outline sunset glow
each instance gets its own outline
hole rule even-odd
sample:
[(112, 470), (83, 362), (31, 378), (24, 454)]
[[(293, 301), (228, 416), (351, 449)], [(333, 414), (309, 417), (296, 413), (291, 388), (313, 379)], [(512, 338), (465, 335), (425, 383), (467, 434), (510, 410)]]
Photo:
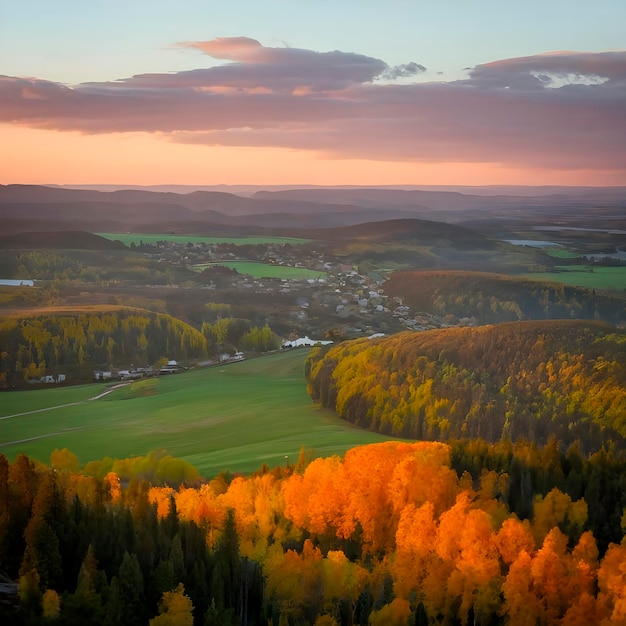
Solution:
[[(625, 47), (589, 50), (589, 42), (581, 38), (579, 52), (563, 46), (572, 42), (554, 32), (554, 47), (529, 50), (496, 41), (488, 59), (456, 48), (457, 71), (439, 71), (426, 62), (433, 54), (417, 42), (413, 48), (405, 41), (401, 47), (408, 57), (399, 59), (397, 50), (363, 40), (358, 47), (315, 48), (277, 42), (275, 36), (225, 36), (208, 27), (205, 38), (196, 38), (198, 27), (189, 23), (160, 34), (160, 48), (145, 72), (146, 58), (129, 54), (123, 69), (93, 64), (93, 79), (85, 79), (90, 69), (69, 56), (82, 39), (76, 35), (54, 40), (52, 60), (57, 60), (52, 73), (50, 59), (39, 58), (44, 73), (39, 74), (37, 55), (31, 50), (26, 56), (29, 70), (19, 60), (0, 77), (0, 131), (3, 142), (0, 164), (2, 183), (119, 184), (315, 184), (319, 185), (484, 184), (620, 185), (626, 178), (626, 127), (624, 123), (626, 62)], [(25, 17), (15, 8), (13, 18), (17, 31), (26, 27)], [(144, 56), (154, 49), (154, 34), (145, 41)], [(285, 30), (295, 18), (296, 7), (287, 10)], [(359, 20), (374, 19), (370, 9)], [(141, 46), (141, 37), (133, 45), (134, 52)]]

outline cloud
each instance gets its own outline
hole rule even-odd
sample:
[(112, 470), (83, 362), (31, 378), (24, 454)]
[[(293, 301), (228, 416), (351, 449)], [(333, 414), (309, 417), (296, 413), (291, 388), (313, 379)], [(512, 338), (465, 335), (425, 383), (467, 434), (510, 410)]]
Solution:
[(254, 62), (263, 57), (264, 53), (268, 49), (263, 47), (257, 40), (245, 37), (232, 37), (230, 38), (217, 38), (211, 41), (191, 42), (184, 42), (177, 44), (182, 47), (197, 49), (214, 58), (242, 62)]
[(400, 65), (387, 69), (382, 73), (382, 77), (393, 80), (398, 78), (414, 76), (418, 74), (426, 71), (426, 67), (420, 64), (413, 62)]
[(0, 77), (0, 121), (30, 127), (92, 134), (133, 131), (159, 133), (170, 141), (197, 144), (285, 148), (311, 150), (332, 158), (362, 158), (375, 160), (441, 162), (497, 162), (503, 165), (563, 169), (624, 169), (626, 158), (626, 52), (558, 52), (491, 62), (469, 69), (465, 79), (446, 82), (412, 82), (401, 80), (425, 73), (425, 68), (416, 61), (392, 67), (380, 59), (350, 52), (322, 52), (286, 47), (267, 47), (252, 38), (238, 37), (179, 44), (225, 63), (182, 72), (143, 74), (112, 82), (80, 84), (72, 87), (33, 78)]

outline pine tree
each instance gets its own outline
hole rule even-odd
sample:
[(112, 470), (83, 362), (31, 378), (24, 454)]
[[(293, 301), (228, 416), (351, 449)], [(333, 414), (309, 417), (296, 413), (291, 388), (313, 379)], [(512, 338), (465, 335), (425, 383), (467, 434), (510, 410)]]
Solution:
[(144, 580), (139, 563), (136, 555), (126, 552), (121, 563), (118, 576), (119, 586), (120, 600), (123, 618), (123, 623), (129, 626), (142, 626), (145, 622), (146, 607), (144, 605)]

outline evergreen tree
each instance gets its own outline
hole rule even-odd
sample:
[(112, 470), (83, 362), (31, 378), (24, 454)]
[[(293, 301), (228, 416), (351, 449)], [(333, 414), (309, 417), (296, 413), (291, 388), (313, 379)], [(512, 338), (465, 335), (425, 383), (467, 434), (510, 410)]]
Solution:
[(120, 602), (123, 619), (123, 623), (129, 626), (143, 626), (146, 618), (146, 609), (144, 601), (144, 580), (139, 563), (136, 555), (126, 552), (120, 565), (118, 577)]
[(103, 622), (103, 626), (118, 626), (133, 622), (127, 622), (125, 618), (124, 609), (124, 604), (122, 597), (119, 581), (117, 576), (114, 576), (111, 581), (110, 586), (107, 603), (105, 609), (105, 617)]

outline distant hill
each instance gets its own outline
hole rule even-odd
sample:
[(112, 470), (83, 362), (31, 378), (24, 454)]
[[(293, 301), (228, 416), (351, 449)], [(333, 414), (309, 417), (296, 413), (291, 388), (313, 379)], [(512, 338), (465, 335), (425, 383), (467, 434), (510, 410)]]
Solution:
[(375, 222), (331, 229), (312, 229), (307, 231), (309, 238), (327, 241), (332, 253), (367, 271), (381, 267), (387, 269), (456, 269), (463, 268), (484, 271), (492, 268), (495, 264), (512, 272), (528, 271), (531, 266), (552, 266), (554, 261), (541, 250), (525, 248), (496, 240), (459, 225), (416, 219), (400, 219)]
[(126, 246), (119, 241), (112, 241), (89, 232), (79, 231), (50, 231), (48, 232), (24, 232), (9, 236), (0, 236), (0, 249), (68, 249), (103, 250), (126, 249)]
[(344, 242), (352, 241), (379, 243), (402, 241), (417, 241), (425, 243), (430, 242), (434, 238), (468, 244), (478, 245), (491, 247), (495, 242), (485, 236), (463, 227), (445, 223), (418, 219), (394, 219), (333, 228), (332, 230), (326, 229), (313, 229), (308, 231), (310, 238)]
[(485, 272), (449, 271), (397, 271), (382, 285), (386, 295), (399, 297), (414, 310), (426, 312), (441, 316), (452, 315), (458, 318), (473, 317), (481, 324), (534, 319), (599, 319), (615, 324), (626, 324), (626, 299), (597, 293), (593, 290)]
[(588, 211), (609, 210), (604, 223), (613, 228), (622, 227), (624, 220), (615, 210), (626, 206), (624, 188), (570, 188), (538, 189), (536, 195), (532, 195), (532, 188), (524, 188), (515, 196), (515, 188), (502, 188), (500, 195), (494, 195), (500, 188), (461, 188), (457, 191), (427, 189), (351, 188), (292, 189), (279, 191), (258, 191), (250, 197), (222, 191), (194, 191), (183, 193), (138, 188), (109, 191), (28, 185), (0, 185), (0, 206), (5, 232), (18, 232), (27, 230), (74, 229), (104, 231), (144, 230), (148, 225), (160, 231), (182, 225), (189, 234), (203, 234), (212, 223), (245, 227), (278, 228), (326, 228), (392, 219), (416, 218), (459, 223), (493, 218), (520, 219), (526, 222), (543, 221), (548, 210), (551, 217), (578, 225), (581, 219), (588, 220)]
[(600, 322), (547, 321), (510, 323), (472, 328), (452, 328), (413, 333), (407, 332), (380, 339), (345, 342), (326, 350), (316, 349), (307, 362), (308, 389), (312, 397), (348, 421), (379, 432), (418, 439), (439, 440), (480, 437), (492, 442), (504, 439), (515, 441), (525, 438), (542, 445), (553, 435), (566, 446), (577, 440), (585, 451), (597, 450), (604, 445), (613, 445), (622, 450), (626, 447), (626, 332)]
[(598, 188), (556, 187), (551, 188), (479, 187), (461, 187), (456, 190), (436, 189), (397, 189), (360, 187), (347, 189), (337, 188), (322, 188), (294, 189), (274, 191), (258, 191), (251, 196), (257, 199), (270, 199), (314, 202), (324, 204), (349, 204), (364, 207), (391, 207), (416, 208), (432, 210), (469, 210), (473, 209), (526, 207), (530, 206), (553, 207), (568, 204), (572, 206), (587, 204), (591, 201), (602, 206), (623, 206), (626, 195), (626, 187)]

